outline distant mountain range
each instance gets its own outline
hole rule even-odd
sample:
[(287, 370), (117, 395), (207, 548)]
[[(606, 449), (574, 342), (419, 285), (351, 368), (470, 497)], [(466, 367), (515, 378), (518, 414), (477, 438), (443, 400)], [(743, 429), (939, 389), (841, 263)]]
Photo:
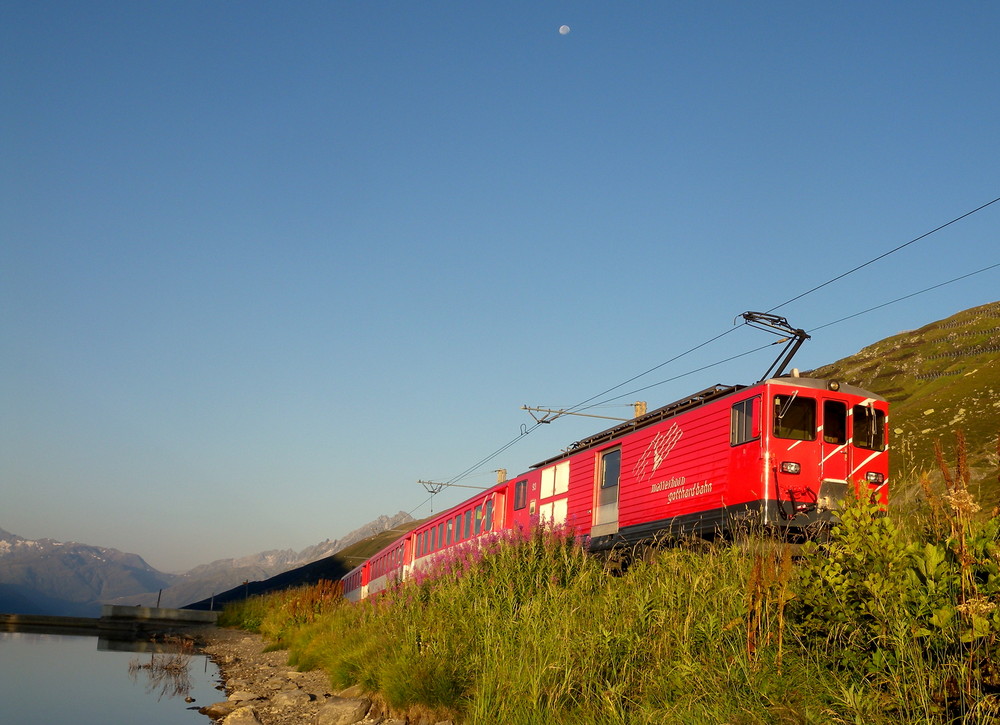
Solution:
[(226, 603), (241, 600), (248, 597), (305, 585), (315, 584), (321, 580), (337, 581), (359, 564), (392, 543), (402, 535), (415, 528), (426, 520), (417, 521), (411, 519), (407, 522), (398, 524), (392, 528), (359, 541), (327, 557), (281, 573), (265, 580), (249, 581), (200, 601), (184, 604), (184, 608), (220, 610)]
[(112, 549), (70, 542), (61, 542), (50, 539), (29, 540), (0, 529), (0, 612), (73, 616), (98, 616), (100, 611), (100, 602), (107, 599), (171, 586), (178, 577), (157, 571), (139, 556)]
[(412, 521), (412, 517), (401, 512), (393, 516), (382, 516), (336, 540), (326, 540), (299, 552), (288, 550), (272, 550), (236, 559), (223, 559), (196, 567), (182, 574), (168, 574), (154, 569), (139, 556), (112, 549), (49, 539), (29, 540), (0, 529), (0, 612), (68, 616), (99, 616), (101, 604), (155, 605), (158, 599), (162, 607), (177, 607), (226, 591), (243, 583), (265, 579), (327, 557), (353, 544)]

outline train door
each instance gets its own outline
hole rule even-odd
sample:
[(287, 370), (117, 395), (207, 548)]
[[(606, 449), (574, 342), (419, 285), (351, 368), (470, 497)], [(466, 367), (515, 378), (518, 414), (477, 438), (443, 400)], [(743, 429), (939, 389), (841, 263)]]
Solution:
[(528, 479), (519, 479), (511, 483), (512, 494), (510, 503), (511, 507), (509, 518), (505, 523), (506, 528), (519, 527), (527, 532), (530, 525), (531, 508), (529, 506), (529, 483)]
[(846, 484), (850, 468), (847, 424), (848, 414), (847, 404), (843, 400), (826, 399), (822, 400), (822, 420), (820, 424), (820, 466), (821, 480), (842, 482)]
[(506, 511), (506, 498), (505, 491), (498, 491), (494, 494), (494, 498), (489, 503), (493, 505), (490, 510), (492, 513), (489, 530), (494, 530), (498, 531), (507, 528)]
[(598, 465), (595, 486), (595, 512), (591, 536), (603, 536), (617, 533), (619, 528), (618, 518), (621, 458), (621, 447), (601, 452)]

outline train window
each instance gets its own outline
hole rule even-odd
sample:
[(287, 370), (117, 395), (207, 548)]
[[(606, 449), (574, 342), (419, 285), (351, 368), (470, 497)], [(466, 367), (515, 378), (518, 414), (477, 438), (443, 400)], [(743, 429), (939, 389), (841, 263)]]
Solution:
[(600, 474), (600, 488), (598, 498), (598, 506), (616, 503), (618, 499), (618, 488), (620, 476), (621, 448), (604, 453), (601, 457)]
[(847, 440), (847, 406), (845, 402), (828, 400), (823, 402), (823, 441), (830, 444), (841, 445), (845, 444)]
[(485, 531), (490, 531), (492, 527), (492, 520), (494, 504), (492, 498), (485, 503), (485, 509), (483, 529)]
[(465, 536), (468, 537), (472, 535), (472, 511), (471, 509), (465, 512)]
[(885, 417), (883, 411), (867, 406), (858, 405), (853, 407), (853, 422), (854, 428), (853, 443), (855, 447), (878, 451), (884, 450), (885, 446), (884, 436), (885, 424)]
[(797, 391), (791, 395), (775, 395), (774, 400), (774, 436), (781, 438), (800, 440), (814, 440), (816, 432), (816, 401), (812, 398), (800, 396)]
[(438, 531), (437, 537), (438, 543), (438, 549), (444, 548), (445, 544), (445, 525), (442, 521), (437, 527)]
[(447, 528), (446, 539), (447, 545), (451, 545), (453, 541), (453, 529), (454, 523), (450, 518), (447, 522)]
[(482, 521), (483, 517), (482, 506), (476, 506), (474, 516), (475, 516), (474, 531), (475, 535), (479, 535), (482, 530)]
[(514, 510), (520, 510), (525, 508), (527, 504), (527, 480), (520, 480), (515, 485), (514, 506)]
[(760, 435), (759, 404), (759, 396), (735, 403), (731, 410), (731, 445), (735, 446), (759, 439)]
[(462, 514), (460, 513), (455, 516), (455, 542), (457, 543), (461, 541), (463, 537), (462, 528)]
[(602, 455), (601, 460), (601, 489), (617, 487), (619, 483), (620, 473), (621, 449), (615, 449)]

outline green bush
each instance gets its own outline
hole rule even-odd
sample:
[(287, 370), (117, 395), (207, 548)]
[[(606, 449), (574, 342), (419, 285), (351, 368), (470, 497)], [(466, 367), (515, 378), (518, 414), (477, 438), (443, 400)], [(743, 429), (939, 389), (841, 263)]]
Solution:
[(891, 696), (899, 712), (911, 717), (974, 722), (997, 714), (1000, 679), (997, 663), (1000, 652), (1000, 518), (976, 516), (980, 509), (968, 490), (968, 472), (964, 468), (960, 436), (955, 474), (946, 468), (939, 448), (944, 490), (937, 493), (926, 474), (919, 483), (926, 503), (924, 522), (907, 537), (877, 505), (855, 500), (846, 501), (827, 546), (808, 545), (798, 581), (797, 621), (807, 644), (823, 651), (838, 668), (856, 674), (880, 693)]

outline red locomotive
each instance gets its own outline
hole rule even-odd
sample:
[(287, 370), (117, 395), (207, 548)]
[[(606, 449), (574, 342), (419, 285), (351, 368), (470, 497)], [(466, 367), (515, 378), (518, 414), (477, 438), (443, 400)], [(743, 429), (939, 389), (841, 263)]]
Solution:
[(791, 328), (783, 318), (761, 313), (743, 313), (748, 323), (791, 334), (788, 348), (760, 382), (750, 386), (715, 386), (574, 443), (566, 452), (539, 463), (523, 474), (501, 482), (418, 526), (344, 577), (344, 593), (349, 599), (358, 600), (424, 567), (437, 553), (490, 532), (546, 523), (568, 523), (588, 539), (592, 551), (689, 534), (714, 535), (753, 525), (798, 532), (829, 522), (831, 510), (851, 489), (885, 505), (888, 499), (888, 404), (882, 396), (835, 381), (780, 374), (808, 334)]

